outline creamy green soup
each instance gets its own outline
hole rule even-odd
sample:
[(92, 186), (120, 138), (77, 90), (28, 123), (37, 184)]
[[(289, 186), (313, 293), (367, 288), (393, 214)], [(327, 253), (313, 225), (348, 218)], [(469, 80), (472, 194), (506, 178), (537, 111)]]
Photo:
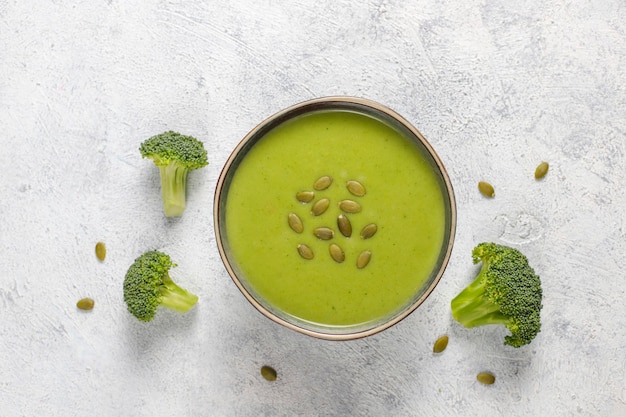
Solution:
[[(225, 208), (226, 234), (231, 261), (245, 287), (265, 306), (304, 321), (329, 327), (354, 326), (378, 321), (393, 315), (412, 303), (433, 272), (444, 243), (445, 227), (445, 206), (442, 188), (432, 165), (414, 143), (390, 126), (366, 115), (344, 111), (326, 111), (312, 113), (292, 119), (273, 129), (255, 144), (238, 167), (228, 188)], [(350, 220), (353, 231), (350, 238), (340, 234), (336, 219), (342, 212), (338, 203), (346, 199), (357, 202), (361, 210), (356, 213), (342, 213)], [(328, 198), (331, 204), (324, 213), (316, 216), (311, 213), (313, 205), (322, 198)], [(362, 196), (353, 195), (345, 185), (351, 179), (365, 186), (366, 193)], [(312, 184), (323, 175), (334, 179), (327, 189), (316, 192)], [(292, 212), (302, 220), (303, 231), (299, 234), (289, 226), (288, 217)], [(339, 262), (330, 257), (329, 246), (334, 243), (342, 249), (346, 260)], [(312, 233), (321, 226), (333, 230), (332, 240), (322, 240)], [(371, 237), (363, 240), (359, 231), (368, 224), (375, 224), (378, 231)], [(314, 191), (315, 198), (307, 203), (300, 202), (295, 196), (302, 191)], [(371, 252), (370, 262), (362, 268), (357, 267), (358, 255), (364, 251)], [(313, 259), (305, 259), (298, 251), (298, 245), (307, 245), (313, 253)]]

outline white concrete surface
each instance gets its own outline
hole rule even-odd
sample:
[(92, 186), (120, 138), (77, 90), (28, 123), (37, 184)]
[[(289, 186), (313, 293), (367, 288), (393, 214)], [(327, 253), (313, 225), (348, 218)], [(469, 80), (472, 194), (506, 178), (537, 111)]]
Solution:
[[(530, 0), (499, 2), (491, 0), (276, 1), (0, 0), (0, 416), (626, 416), (626, 317), (624, 259), (626, 252), (626, 5), (623, 0)], [(432, 143), (448, 167), (458, 199), (458, 232), (450, 265), (435, 292), (418, 311), (392, 329), (364, 340), (342, 343), (315, 340), (280, 327), (257, 313), (237, 290), (219, 260), (213, 232), (212, 197), (219, 171), (235, 144), (260, 120), (291, 104), (324, 95), (353, 95), (374, 99), (395, 109), (416, 125)], [(517, 350), (501, 345), (504, 329), (464, 330), (450, 318), (449, 301), (476, 272), (469, 255), (473, 246), (486, 239), (521, 247), (543, 278), (544, 289), (543, 330), (531, 345)], [(153, 247), (169, 252), (179, 265), (172, 276), (201, 297), (196, 309), (184, 317), (163, 310), (151, 324), (140, 323), (127, 313), (120, 288), (126, 269), (138, 254)], [(157, 170), (136, 151), (141, 140), (168, 128), (191, 134), (206, 142), (211, 166), (190, 175), (187, 212), (181, 219), (167, 220), (162, 216)], [(484, 178), (496, 186), (495, 200), (481, 198), (475, 184)], [(443, 333), (451, 336), (448, 349), (438, 357), (431, 354), (432, 342)], [(264, 363), (276, 367), (279, 377), (273, 384), (262, 379), (258, 371)], [(487, 370), (498, 376), (494, 386), (483, 386), (475, 381), (475, 373)], [(552, 165), (544, 181), (533, 180), (534, 167), (544, 159)], [(87, 295), (97, 300), (94, 311), (77, 311), (75, 301)], [(109, 255), (103, 264), (95, 260), (94, 244), (106, 241)]]

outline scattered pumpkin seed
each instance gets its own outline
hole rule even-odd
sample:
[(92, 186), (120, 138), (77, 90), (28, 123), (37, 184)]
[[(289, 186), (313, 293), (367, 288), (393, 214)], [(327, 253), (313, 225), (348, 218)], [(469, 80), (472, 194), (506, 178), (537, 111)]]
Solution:
[(304, 229), (303, 223), (299, 216), (293, 212), (288, 214), (288, 223), (292, 230), (293, 230), (297, 233), (302, 233)]
[(315, 181), (313, 185), (313, 188), (318, 191), (324, 190), (328, 188), (332, 183), (333, 182), (333, 178), (329, 176), (322, 176)]
[(106, 247), (104, 243), (102, 242), (97, 242), (96, 246), (95, 247), (95, 252), (97, 257), (100, 261), (104, 261), (106, 256)]
[(268, 381), (275, 381), (277, 378), (277, 373), (275, 369), (269, 366), (266, 365), (261, 367), (261, 373), (262, 377)]
[(346, 237), (350, 237), (352, 233), (352, 226), (350, 221), (344, 214), (340, 214), (337, 219), (337, 224), (338, 228), (342, 235)]
[(357, 213), (361, 211), (361, 207), (360, 204), (355, 201), (351, 200), (342, 200), (339, 204), (339, 208), (346, 213)]
[(549, 164), (546, 162), (541, 162), (537, 167), (534, 174), (535, 178), (536, 179), (540, 179), (544, 177), (547, 173), (549, 168)]
[(318, 238), (322, 240), (329, 240), (333, 238), (334, 236), (334, 231), (331, 229), (327, 227), (319, 227), (315, 229), (314, 228), (313, 234)]
[(366, 267), (370, 261), (371, 259), (371, 251), (367, 250), (366, 250), (360, 253), (357, 259), (357, 261), (356, 265), (358, 269), (362, 269)]
[(349, 192), (354, 195), (358, 197), (363, 197), (366, 193), (365, 187), (359, 182), (355, 180), (349, 180), (351, 181), (347, 181), (346, 186)]
[(338, 245), (333, 243), (329, 247), (329, 252), (333, 260), (334, 260), (339, 263), (342, 263), (345, 259), (345, 254), (343, 250)]
[(76, 305), (78, 309), (85, 310), (92, 310), (94, 306), (95, 303), (93, 299), (89, 298), (83, 298), (78, 301)]
[(494, 197), (495, 195), (494, 187), (489, 183), (488, 182), (480, 181), (478, 184), (478, 188), (479, 190), (484, 196), (489, 197)]
[(316, 216), (318, 216), (324, 213), (328, 208), (330, 204), (330, 200), (328, 198), (324, 198), (319, 200), (313, 205), (311, 213)]
[(494, 383), (495, 381), (495, 376), (492, 374), (488, 372), (482, 372), (477, 374), (477, 380), (481, 383), (486, 385), (490, 385)]
[(311, 248), (308, 246), (304, 244), (300, 244), (296, 247), (301, 257), (305, 259), (310, 260), (314, 258), (314, 254)]
[(433, 346), (433, 352), (436, 353), (440, 353), (444, 351), (446, 349), (448, 342), (449, 339), (447, 335), (446, 335), (439, 337), (435, 342)]
[(307, 203), (311, 202), (314, 198), (316, 194), (312, 191), (301, 191), (296, 194), (296, 198), (299, 202), (303, 203)]
[(377, 231), (377, 225), (373, 223), (372, 223), (363, 227), (362, 231), (361, 231), (360, 235), (362, 239), (368, 239), (372, 237)]

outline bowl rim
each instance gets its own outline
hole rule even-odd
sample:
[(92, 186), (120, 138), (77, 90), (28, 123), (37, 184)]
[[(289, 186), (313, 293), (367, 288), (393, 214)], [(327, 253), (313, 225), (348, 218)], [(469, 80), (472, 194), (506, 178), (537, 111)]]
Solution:
[[(255, 309), (271, 320), (294, 331), (320, 339), (340, 341), (358, 339), (378, 333), (395, 325), (410, 315), (428, 298), (440, 281), (450, 260), (456, 232), (457, 212), (454, 190), (445, 166), (432, 146), (419, 130), (401, 115), (390, 108), (370, 99), (352, 96), (326, 96), (300, 102), (277, 112), (260, 122), (242, 138), (229, 155), (220, 173), (216, 186), (214, 196), (213, 216), (216, 241), (221, 260), (229, 275), (240, 291)], [(387, 320), (368, 328), (339, 333), (307, 328), (285, 319), (272, 312), (251, 294), (238, 276), (227, 255), (220, 226), (222, 209), (221, 200), (227, 185), (226, 181), (231, 169), (243, 150), (254, 145), (251, 141), (260, 139), (268, 132), (285, 121), (306, 114), (321, 110), (333, 110), (348, 109), (351, 105), (367, 109), (371, 112), (389, 118), (404, 127), (425, 149), (432, 159), (439, 171), (443, 185), (442, 193), (447, 194), (449, 209), (449, 236), (441, 262), (435, 276), (423, 293), (404, 309)]]

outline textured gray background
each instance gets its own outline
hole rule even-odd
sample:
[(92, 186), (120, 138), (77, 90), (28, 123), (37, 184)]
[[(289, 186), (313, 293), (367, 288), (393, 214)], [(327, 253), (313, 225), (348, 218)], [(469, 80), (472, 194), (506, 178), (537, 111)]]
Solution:
[[(1, 416), (486, 416), (626, 416), (625, 192), (626, 176), (626, 4), (623, 0), (527, 1), (468, 0), (280, 1), (0, 0), (0, 400)], [(454, 253), (441, 283), (422, 307), (398, 326), (367, 339), (343, 343), (319, 341), (280, 327), (257, 313), (233, 285), (218, 257), (213, 231), (212, 202), (216, 179), (231, 150), (248, 131), (267, 116), (299, 101), (326, 95), (353, 95), (374, 99), (395, 109), (418, 127), (435, 147), (448, 169), (456, 191), (459, 217)], [(469, 257), (473, 245), (486, 239), (521, 247), (544, 280), (543, 330), (530, 346), (516, 350), (502, 345), (503, 329), (490, 327), (469, 332), (451, 320), (448, 302), (477, 272)], [(167, 251), (180, 265), (172, 275), (201, 298), (195, 310), (184, 317), (163, 310), (151, 324), (139, 323), (125, 311), (120, 283), (133, 258), (151, 247)], [(170, 128), (201, 138), (209, 150), (210, 167), (190, 174), (188, 208), (182, 219), (166, 220), (162, 214), (157, 170), (136, 151), (141, 140)], [(496, 198), (488, 201), (477, 192), (476, 183), (485, 178), (496, 186)], [(431, 354), (432, 342), (442, 334), (450, 334), (450, 347), (440, 356)], [(271, 364), (279, 371), (279, 380), (270, 384), (258, 375), (262, 364)], [(533, 178), (534, 167), (543, 159), (552, 163), (548, 176), (540, 183)], [(96, 308), (87, 314), (76, 309), (75, 302), (86, 295), (96, 299)], [(481, 386), (474, 375), (486, 369), (498, 376), (495, 386)], [(108, 243), (108, 259), (99, 264), (92, 251), (98, 239)]]

